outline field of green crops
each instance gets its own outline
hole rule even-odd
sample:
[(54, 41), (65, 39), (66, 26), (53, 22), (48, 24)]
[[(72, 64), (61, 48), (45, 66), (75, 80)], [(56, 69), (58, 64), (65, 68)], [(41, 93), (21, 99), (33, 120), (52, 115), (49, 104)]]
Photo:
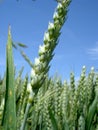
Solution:
[[(26, 75), (24, 79), (22, 76), (23, 68), (20, 69), (17, 76), (15, 74), (16, 69), (15, 69), (13, 53), (13, 47), (17, 48), (17, 45), (14, 44), (11, 35), (11, 31), (10, 26), (8, 32), (8, 39), (6, 49), (6, 71), (4, 77), (0, 79), (0, 130), (98, 130), (98, 74), (96, 74), (93, 66), (88, 74), (86, 74), (86, 68), (84, 65), (81, 71), (80, 77), (78, 81), (75, 81), (75, 76), (73, 72), (70, 73), (70, 81), (66, 81), (62, 82), (62, 81), (56, 74), (52, 78), (48, 76), (48, 74), (50, 67), (49, 63), (53, 58), (53, 52), (58, 43), (58, 39), (60, 35), (60, 31), (67, 17), (68, 7), (71, 1), (69, 0), (62, 0), (62, 2), (58, 2), (58, 4), (53, 16), (53, 22), (49, 22), (48, 28), (44, 35), (44, 41), (43, 45), (39, 46), (38, 54), (39, 54), (38, 58), (35, 58), (35, 62), (33, 63), (29, 60), (27, 56), (21, 51), (20, 52), (25, 59), (31, 67), (31, 76)], [(26, 45), (20, 44), (18, 45), (23, 47)]]

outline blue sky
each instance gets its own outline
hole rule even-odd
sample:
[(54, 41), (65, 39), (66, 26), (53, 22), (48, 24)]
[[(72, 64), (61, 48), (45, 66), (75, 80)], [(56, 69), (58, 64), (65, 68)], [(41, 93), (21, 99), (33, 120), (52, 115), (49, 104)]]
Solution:
[[(68, 15), (67, 16), (68, 18), (63, 27), (61, 31), (61, 35), (59, 39), (59, 43), (54, 52), (55, 54), (54, 58), (53, 59), (50, 64), (51, 66), (50, 71), (50, 75), (54, 75), (55, 71), (56, 72), (64, 79), (68, 79), (71, 71), (74, 71), (76, 78), (80, 75), (82, 67), (84, 64), (87, 68), (87, 72), (89, 72), (91, 67), (94, 66), (96, 70), (98, 67), (98, 0), (72, 0), (72, 2), (69, 7)], [(44, 43), (43, 42), (44, 33), (47, 29), (49, 21), (52, 21), (53, 14), (57, 5), (57, 3), (53, 0), (37, 0), (33, 3), (32, 0), (21, 0), (18, 2), (15, 0), (0, 0), (0, 73), (2, 76), (5, 70), (5, 52), (7, 40), (8, 27), (9, 23), (11, 26), (12, 38), (14, 42), (20, 42), (25, 44), (29, 47), (26, 49), (24, 49), (24, 51), (31, 60), (33, 62), (34, 62), (34, 58), (38, 56), (38, 53), (39, 45)], [(29, 73), (30, 73), (31, 69), (29, 66), (18, 52), (14, 50), (14, 61), (18, 71), (22, 66), (26, 67), (24, 69), (24, 74)]]

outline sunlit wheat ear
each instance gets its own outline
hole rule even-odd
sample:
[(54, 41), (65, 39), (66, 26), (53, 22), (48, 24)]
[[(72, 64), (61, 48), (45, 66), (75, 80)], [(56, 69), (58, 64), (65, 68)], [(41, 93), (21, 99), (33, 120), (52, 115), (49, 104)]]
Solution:
[(71, 1), (69, 0), (63, 0), (62, 3), (58, 3), (56, 10), (54, 13), (53, 18), (53, 22), (49, 22), (48, 28), (44, 35), (44, 39), (43, 40), (44, 44), (39, 46), (39, 57), (37, 58), (35, 58), (34, 67), (32, 68), (31, 79), (31, 85), (33, 90), (39, 89), (43, 83), (45, 79), (50, 67), (49, 64), (54, 55), (53, 52), (55, 48), (58, 43), (58, 39), (60, 34), (60, 31), (66, 19), (67, 15), (68, 6)]

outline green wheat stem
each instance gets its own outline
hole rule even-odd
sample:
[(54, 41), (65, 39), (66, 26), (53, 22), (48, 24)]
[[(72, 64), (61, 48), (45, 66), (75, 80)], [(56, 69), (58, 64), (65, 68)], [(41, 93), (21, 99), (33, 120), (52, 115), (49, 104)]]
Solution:
[(20, 130), (24, 130), (24, 129), (26, 125), (27, 115), (28, 117), (28, 112), (31, 106), (31, 103), (28, 103), (26, 107), (26, 109), (24, 119), (22, 124), (20, 128)]

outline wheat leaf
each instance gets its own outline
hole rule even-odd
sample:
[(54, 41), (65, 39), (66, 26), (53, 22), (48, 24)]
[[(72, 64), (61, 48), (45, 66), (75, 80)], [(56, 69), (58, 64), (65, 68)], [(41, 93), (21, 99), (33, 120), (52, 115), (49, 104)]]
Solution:
[(10, 26), (9, 28), (8, 37), (7, 47), (6, 54), (6, 88), (5, 99), (5, 103), (3, 117), (2, 124), (5, 130), (16, 130), (16, 108), (15, 97), (15, 93), (14, 78), (14, 64), (13, 59), (12, 46), (12, 42), (10, 30)]

